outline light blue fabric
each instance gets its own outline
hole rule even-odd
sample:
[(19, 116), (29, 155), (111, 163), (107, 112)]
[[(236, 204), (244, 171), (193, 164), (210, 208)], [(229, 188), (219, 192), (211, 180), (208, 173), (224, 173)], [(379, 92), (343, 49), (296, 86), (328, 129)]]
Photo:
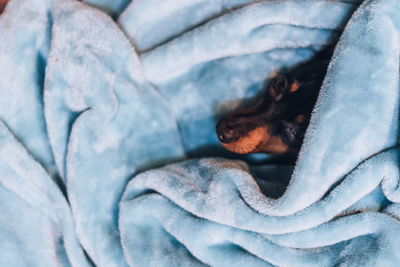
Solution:
[(107, 0), (84, 0), (84, 2), (96, 7), (102, 10), (107, 13), (111, 16), (114, 17), (118, 17), (120, 14), (126, 7), (131, 1), (129, 0), (111, 0), (113, 1)]
[[(400, 47), (400, 3), (395, 0), (355, 1), (273, 1), (139, 0), (133, 1), (11, 0), (0, 18), (0, 206), (0, 266), (7, 266), (258, 266), (397, 266), (400, 261), (400, 188), (398, 143)], [(308, 59), (325, 45), (338, 42), (306, 135), (296, 166), (251, 164), (253, 157), (239, 157), (222, 151), (215, 134), (216, 119), (253, 99), (274, 72)], [(217, 157), (221, 155), (248, 162)]]

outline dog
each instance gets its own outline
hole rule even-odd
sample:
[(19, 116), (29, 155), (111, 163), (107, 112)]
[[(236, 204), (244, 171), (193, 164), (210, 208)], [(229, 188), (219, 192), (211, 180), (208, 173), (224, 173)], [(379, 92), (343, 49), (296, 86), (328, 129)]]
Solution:
[(333, 47), (330, 46), (315, 55), (312, 59), (304, 63), (300, 64), (273, 78), (269, 83), (266, 88), (264, 97), (254, 106), (249, 108), (232, 112), (218, 122), (216, 126), (216, 132), (220, 142), (226, 149), (234, 153), (245, 154), (259, 152), (278, 154), (290, 154), (294, 155), (299, 152), (304, 136), (324, 78), (333, 52)]

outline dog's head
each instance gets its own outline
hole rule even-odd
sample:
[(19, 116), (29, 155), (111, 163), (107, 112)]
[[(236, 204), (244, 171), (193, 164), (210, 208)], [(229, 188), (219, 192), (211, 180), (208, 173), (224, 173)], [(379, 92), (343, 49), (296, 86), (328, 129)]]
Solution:
[(279, 154), (284, 153), (290, 153), (294, 154), (299, 151), (316, 101), (333, 52), (333, 46), (329, 46), (319, 52), (309, 61), (296, 66), (283, 75), (277, 76), (270, 81), (266, 89), (265, 95), (258, 104), (251, 108), (233, 112), (219, 121), (216, 127), (216, 131), (221, 144), (227, 149), (233, 152), (243, 154), (258, 152), (275, 153)]
[(243, 154), (256, 152), (277, 153), (290, 153), (294, 154), (298, 152), (301, 146), (304, 136), (307, 127), (324, 78), (333, 52), (333, 46), (329, 46), (325, 49), (320, 51), (309, 61), (296, 66), (288, 71), (286, 74), (277, 76), (270, 81), (266, 89), (265, 95), (257, 105), (248, 109), (236, 111), (229, 114), (218, 122), (216, 128), (216, 132), (221, 143), (225, 148), (233, 152)]
[(312, 109), (304, 108), (310, 101), (305, 99), (309, 96), (305, 87), (298, 81), (287, 76), (278, 76), (270, 82), (265, 96), (258, 104), (251, 108), (230, 113), (228, 116), (220, 120), (216, 127), (216, 131), (221, 144), (227, 149), (233, 152), (243, 154), (258, 152), (277, 153), (296, 152), (300, 148)]

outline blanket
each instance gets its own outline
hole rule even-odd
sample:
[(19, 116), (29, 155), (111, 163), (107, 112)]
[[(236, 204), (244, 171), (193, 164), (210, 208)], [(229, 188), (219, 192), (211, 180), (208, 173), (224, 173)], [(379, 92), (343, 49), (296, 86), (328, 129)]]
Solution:
[[(354, 266), (396, 266), (400, 261), (399, 117), (400, 3), (396, 0), (319, 0), (315, 1), (197, 0), (84, 0), (10, 0), (0, 18), (0, 180), (0, 266)], [(295, 166), (267, 164), (268, 155), (236, 156), (221, 149), (215, 134), (215, 123), (221, 117), (256, 97), (273, 73), (305, 61), (325, 47), (333, 44), (335, 49)]]

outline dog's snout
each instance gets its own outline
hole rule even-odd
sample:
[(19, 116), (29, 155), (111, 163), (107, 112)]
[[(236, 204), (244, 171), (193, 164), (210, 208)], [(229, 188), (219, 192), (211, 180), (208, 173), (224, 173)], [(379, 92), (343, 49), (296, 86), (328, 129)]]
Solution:
[(227, 119), (221, 119), (218, 123), (216, 127), (216, 131), (219, 139), (222, 143), (231, 143), (237, 141), (240, 137), (238, 133), (235, 129), (235, 125), (230, 121)]

